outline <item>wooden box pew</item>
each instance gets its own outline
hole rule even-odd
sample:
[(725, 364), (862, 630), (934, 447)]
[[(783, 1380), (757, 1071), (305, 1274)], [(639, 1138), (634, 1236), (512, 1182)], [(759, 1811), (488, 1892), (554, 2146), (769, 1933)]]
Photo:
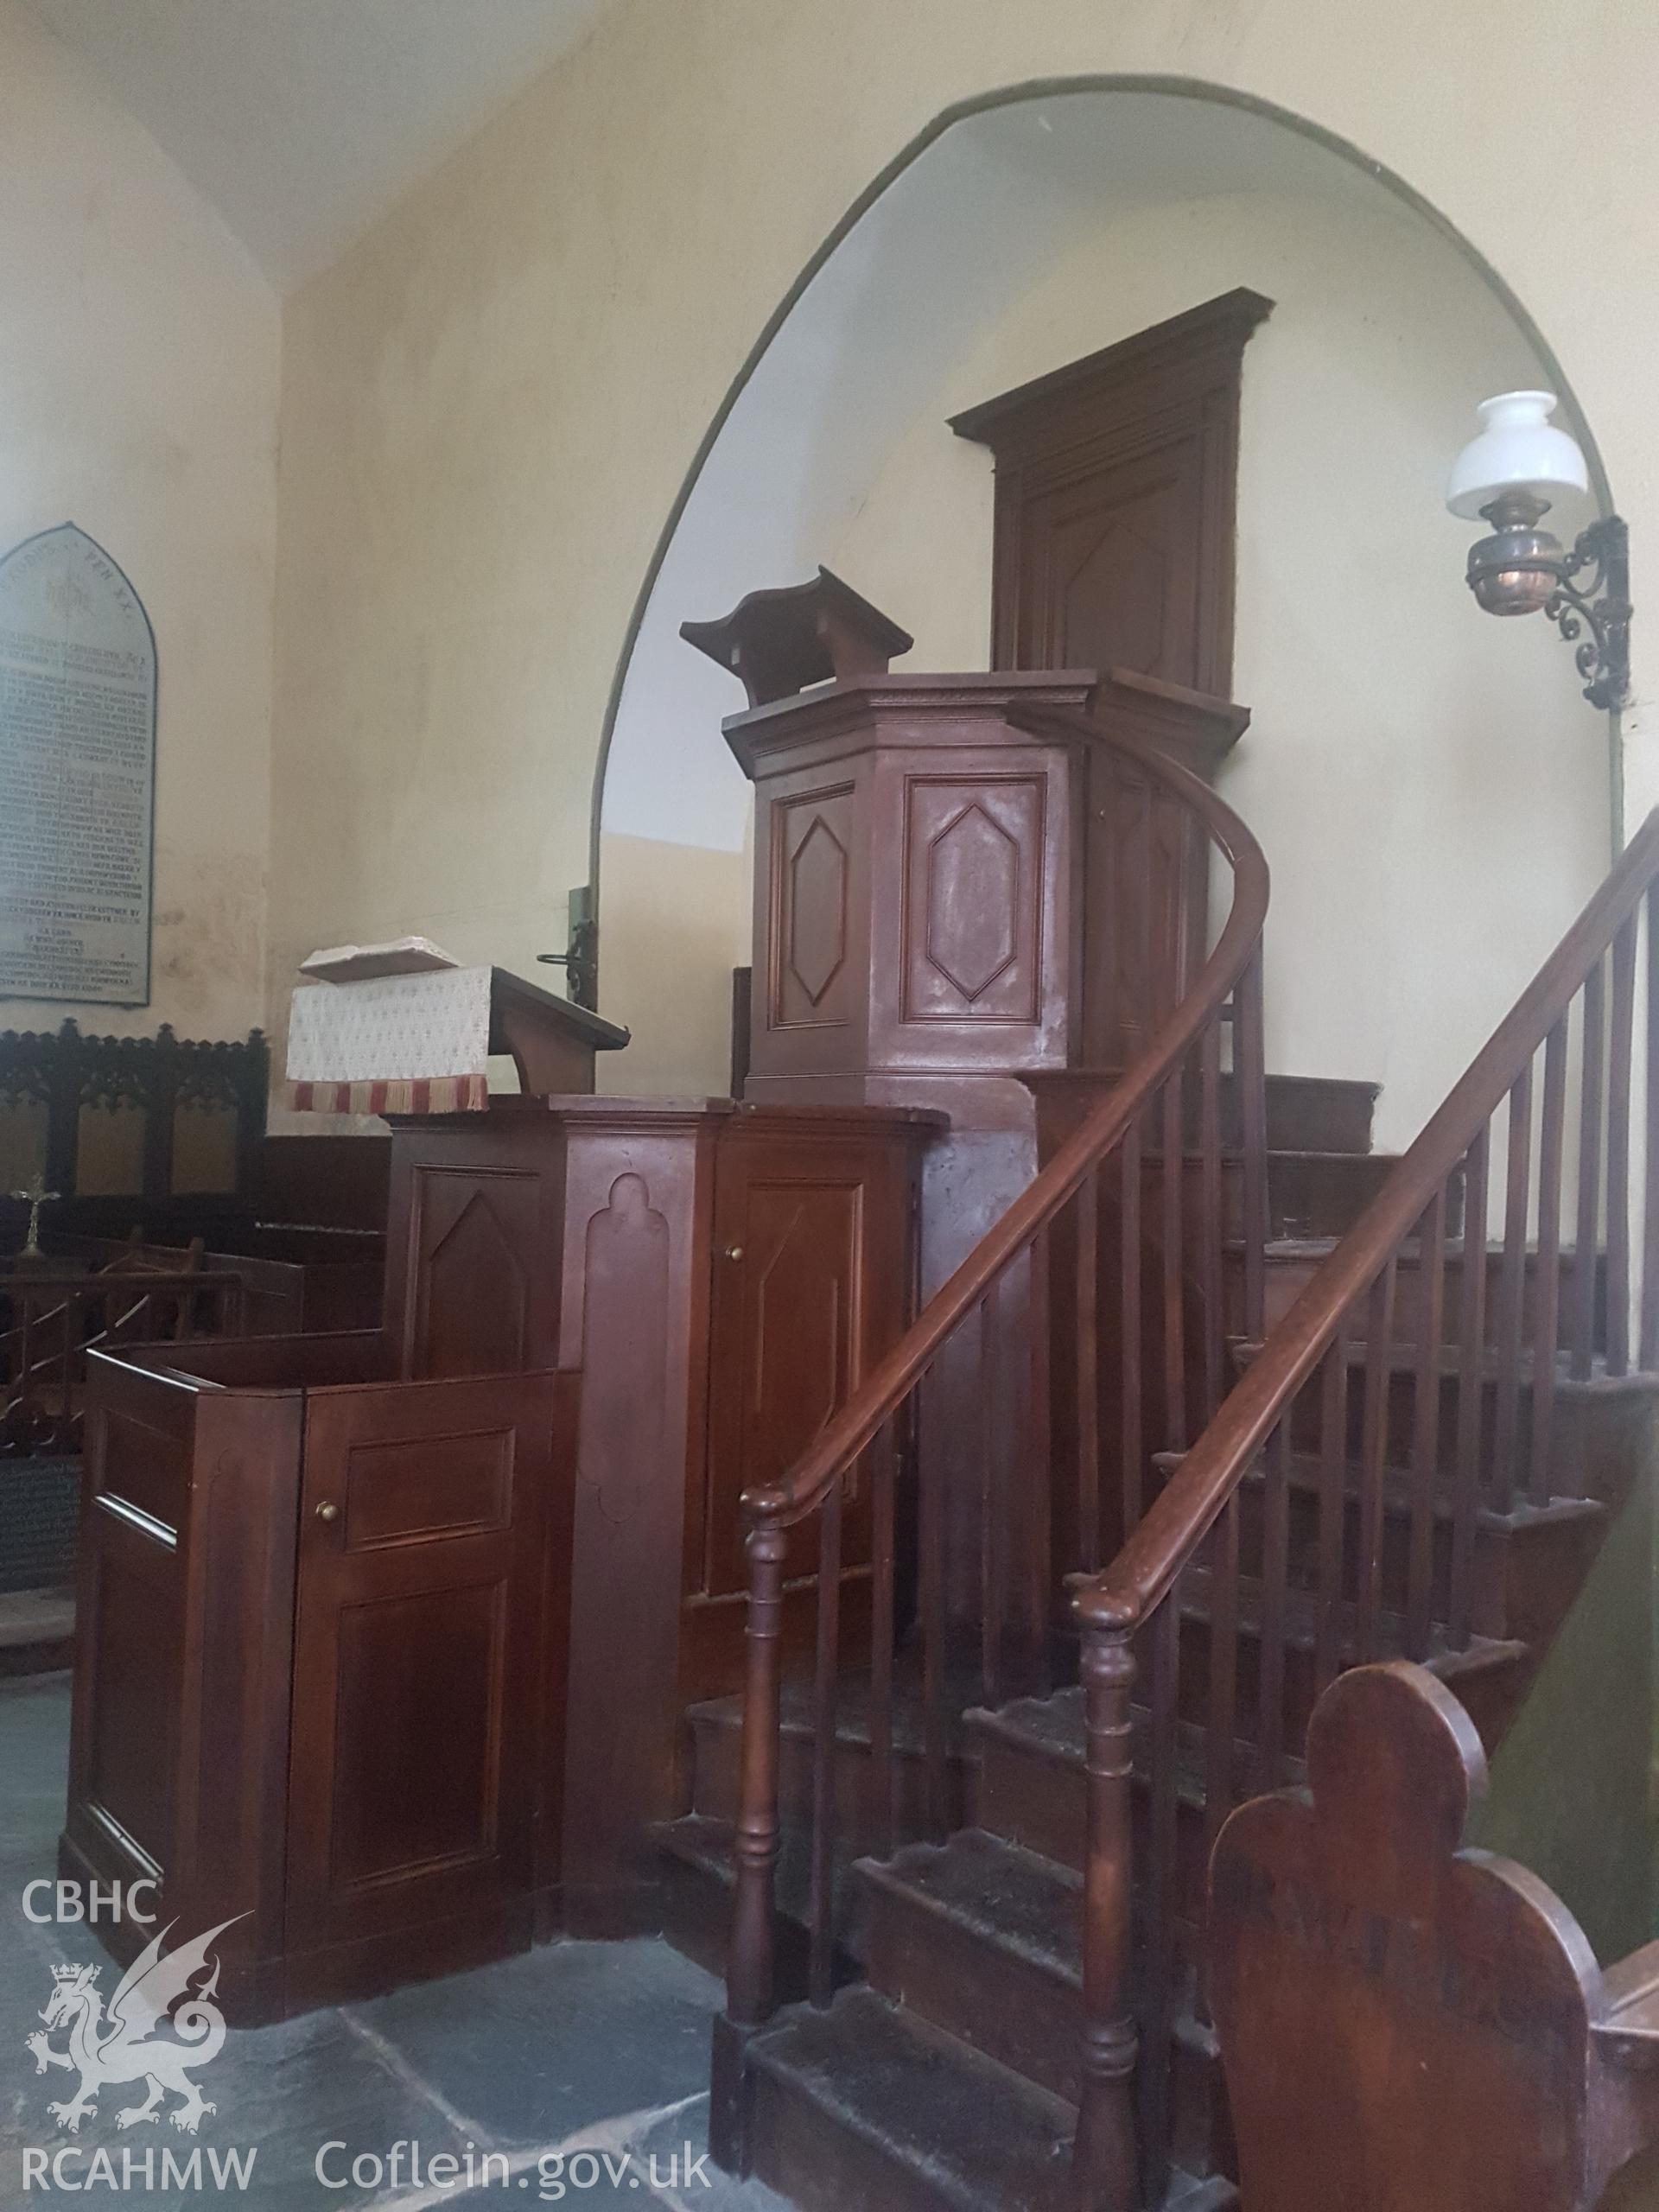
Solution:
[[(564, 1371), (402, 1381), (394, 1344), (374, 1332), (211, 1340), (91, 1358), (68, 1815), (60, 1851), (61, 1873), (100, 1883), (157, 1882), (156, 1920), (195, 1935), (221, 1923), (219, 1999), (233, 2024), (264, 2021), (493, 1958), (527, 1945), (557, 1892), (577, 1377)], [(126, 1921), (99, 1927), (118, 1955), (132, 1956), (154, 1929)]]

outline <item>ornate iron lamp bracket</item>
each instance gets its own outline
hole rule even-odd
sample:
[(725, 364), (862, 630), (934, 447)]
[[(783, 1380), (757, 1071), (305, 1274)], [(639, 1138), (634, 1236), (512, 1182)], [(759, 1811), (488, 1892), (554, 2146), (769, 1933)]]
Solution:
[(1575, 664), (1585, 681), (1584, 696), (1596, 707), (1609, 710), (1624, 704), (1629, 687), (1629, 632), (1632, 610), (1629, 594), (1628, 531), (1624, 519), (1613, 514), (1587, 526), (1560, 564), (1559, 583), (1543, 609), (1566, 640), (1575, 645)]

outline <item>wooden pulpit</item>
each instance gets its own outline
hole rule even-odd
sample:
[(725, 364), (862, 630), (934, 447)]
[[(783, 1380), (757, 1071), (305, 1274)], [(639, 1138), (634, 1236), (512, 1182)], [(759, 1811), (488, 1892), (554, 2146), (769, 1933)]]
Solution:
[(1210, 780), (1249, 721), (1248, 709), (1128, 670), (925, 674), (888, 671), (886, 658), (906, 633), (823, 570), (813, 583), (749, 596), (723, 622), (685, 625), (682, 634), (743, 681), (752, 703), (722, 724), (727, 741), (756, 790), (753, 981), (746, 1096), (896, 1103), (900, 1097), (946, 1104), (938, 1078), (956, 1084), (954, 1113), (983, 1123), (988, 1103), (963, 1085), (1071, 1067), (1122, 1067), (1157, 1032), (1205, 956), (1208, 906), (1208, 857), (1193, 817), (1108, 739), (1122, 733)]
[(1083, 708), (1095, 681), (1086, 674), (869, 675), (772, 702), (728, 719), (724, 734), (756, 790), (754, 957), (747, 1096), (873, 1098), (908, 1077), (1005, 1077), (1020, 1069), (1068, 1065), (1081, 1049), (1077, 743), (1018, 727), (1009, 710), (1033, 702)]
[[(940, 1286), (1039, 1171), (1037, 1092), (1094, 1069), (1106, 1083), (1156, 1033), (1206, 953), (1209, 853), (1192, 819), (1132, 757), (1147, 747), (1210, 780), (1249, 720), (1246, 709), (1123, 669), (924, 674), (890, 671), (887, 662), (908, 642), (899, 626), (829, 573), (796, 588), (752, 594), (721, 621), (683, 625), (682, 635), (742, 682), (750, 703), (722, 723), (725, 739), (755, 788), (754, 886), (746, 1099), (925, 1107), (949, 1116), (949, 1131), (928, 1150), (922, 1187), (921, 1290)], [(965, 1620), (979, 1605), (978, 1502), (964, 1495), (948, 1539), (947, 1602)], [(977, 1404), (963, 1338), (941, 1354), (939, 1402), (963, 1408)], [(951, 1433), (949, 1414), (933, 1423), (931, 1445), (950, 1465), (975, 1465), (976, 1436)], [(1009, 1348), (1018, 1340), (1026, 1284), (1016, 1274), (1001, 1302)]]

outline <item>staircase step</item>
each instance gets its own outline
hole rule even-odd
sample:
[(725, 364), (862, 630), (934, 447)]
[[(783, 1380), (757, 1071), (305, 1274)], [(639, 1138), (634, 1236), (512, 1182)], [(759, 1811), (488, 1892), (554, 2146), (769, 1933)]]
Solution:
[[(1070, 2180), (1074, 2109), (871, 1990), (843, 1992), (824, 2012), (801, 2008), (753, 2043), (754, 2171), (759, 2178), (811, 2212), (1062, 2212), (1076, 2203)], [(1223, 2212), (1238, 2202), (1234, 2186), (1218, 2177), (1199, 2181), (1177, 2170), (1160, 2212)]]
[[(1084, 1693), (1074, 1686), (1044, 1698), (1021, 1698), (995, 1710), (975, 1708), (965, 1716), (980, 1750), (977, 1825), (990, 1834), (1078, 1871), (1084, 1862)], [(1207, 1732), (1193, 1721), (1177, 1721), (1177, 1808), (1201, 1815), (1206, 1804)], [(1132, 1755), (1136, 1788), (1142, 1789), (1150, 1770), (1150, 1714), (1144, 1704), (1132, 1707)], [(1255, 1747), (1241, 1738), (1234, 1745), (1234, 1797), (1239, 1801), (1255, 1787)], [(1282, 1780), (1292, 1784), (1303, 1779), (1300, 1758), (1287, 1758)]]
[[(654, 1824), (649, 1832), (663, 1861), (663, 1932), (674, 1947), (712, 1974), (724, 1975), (735, 1879), (734, 1832), (732, 1823), (693, 1814)], [(778, 1909), (776, 1974), (780, 1998), (786, 2002), (804, 1995), (807, 1986), (810, 1882), (810, 1831), (805, 1826), (784, 1827), (774, 1878)], [(838, 1983), (857, 1979), (862, 1967), (852, 1947), (855, 1938), (851, 1852), (842, 1850), (833, 1858), (834, 1924), (838, 1933), (834, 1975)]]
[[(1554, 1362), (1552, 1412), (1547, 1459), (1551, 1497), (1623, 1502), (1633, 1467), (1641, 1464), (1651, 1398), (1659, 1391), (1659, 1376), (1636, 1371), (1615, 1376), (1598, 1357), (1586, 1377), (1573, 1377), (1564, 1355)], [(1384, 1354), (1389, 1396), (1385, 1460), (1396, 1466), (1409, 1465), (1414, 1453), (1418, 1349), (1414, 1344), (1394, 1342)], [(1436, 1466), (1443, 1480), (1454, 1478), (1462, 1368), (1459, 1352), (1448, 1346), (1434, 1362), (1440, 1393), (1436, 1433)], [(1496, 1488), (1497, 1414), (1505, 1363), (1489, 1350), (1480, 1362), (1482, 1488)], [(1515, 1448), (1508, 1470), (1515, 1494), (1524, 1494), (1529, 1481), (1534, 1398), (1533, 1362), (1527, 1357), (1517, 1376), (1517, 1416)], [(1370, 1347), (1360, 1338), (1348, 1342), (1347, 1454), (1355, 1459), (1363, 1454)], [(1320, 1381), (1318, 1370), (1296, 1400), (1292, 1416), (1292, 1443), (1301, 1452), (1317, 1453), (1321, 1440)], [(1232, 1339), (1229, 1350), (1236, 1370), (1247, 1370), (1262, 1352), (1260, 1340)]]
[[(715, 1820), (734, 1820), (739, 1799), (742, 1697), (735, 1694), (695, 1703), (683, 1715), (693, 1736), (693, 1811)], [(836, 1754), (835, 1777), (837, 1829), (855, 1834), (867, 1816), (871, 1735), (868, 1675), (849, 1674), (840, 1678), (836, 1707)], [(908, 1668), (894, 1681), (891, 1709), (895, 1821), (900, 1832), (917, 1832), (928, 1827), (925, 1719), (919, 1683)], [(813, 1803), (816, 1706), (812, 1682), (799, 1679), (785, 1682), (780, 1695), (779, 1801), (785, 1822), (808, 1819)], [(946, 1826), (954, 1827), (965, 1819), (971, 1782), (971, 1752), (960, 1722), (963, 1710), (979, 1694), (976, 1676), (948, 1679), (944, 1714), (946, 1762)]]
[[(1466, 1707), (1489, 1751), (1496, 1747), (1527, 1684), (1536, 1656), (1532, 1646), (1517, 1638), (1472, 1635), (1466, 1647), (1453, 1648), (1436, 1624), (1427, 1652), (1412, 1652), (1407, 1623), (1400, 1613), (1383, 1609), (1377, 1617), (1374, 1659), (1412, 1656), (1446, 1683)], [(1286, 1743), (1300, 1745), (1317, 1696), (1316, 1663), (1319, 1604), (1317, 1594), (1291, 1586), (1284, 1593), (1285, 1688), (1282, 1706)], [(1182, 1622), (1178, 1698), (1181, 1716), (1203, 1726), (1208, 1697), (1211, 1580), (1208, 1569), (1197, 1567), (1183, 1579), (1179, 1599)], [(1267, 1592), (1260, 1579), (1240, 1575), (1236, 1590), (1237, 1659), (1236, 1727), (1245, 1735), (1254, 1737)], [(1338, 1650), (1351, 1656), (1357, 1648), (1357, 1607), (1345, 1599), (1335, 1608)]]
[(855, 1872), (865, 1894), (859, 1910), (867, 1932), (859, 1945), (871, 1984), (881, 1993), (1058, 2096), (1076, 2103), (1083, 2025), (1081, 1962), (1082, 1879), (1068, 1867), (982, 1831), (961, 1830), (943, 1846), (910, 1845), (887, 1861), (861, 1860)]
[[(1602, 1540), (1611, 1516), (1599, 1499), (1562, 1497), (1539, 1507), (1521, 1500), (1504, 1513), (1485, 1504), (1477, 1508), (1471, 1561), (1472, 1626), (1481, 1635), (1497, 1639), (1547, 1640), (1559, 1624)], [(1312, 1454), (1292, 1452), (1287, 1463), (1289, 1510), (1289, 1572), (1294, 1586), (1316, 1592), (1319, 1579), (1324, 1491), (1323, 1464)], [(1402, 1612), (1408, 1601), (1415, 1485), (1410, 1469), (1386, 1465), (1382, 1471), (1382, 1604)], [(1433, 1524), (1431, 1543), (1431, 1611), (1439, 1621), (1449, 1618), (1455, 1497), (1446, 1477), (1438, 1473), (1429, 1499)], [(1248, 1471), (1241, 1488), (1241, 1557), (1247, 1571), (1259, 1572), (1263, 1551), (1267, 1473), (1261, 1461)], [(1357, 1460), (1343, 1464), (1343, 1587), (1347, 1597), (1356, 1597), (1363, 1470)], [(1185, 1455), (1160, 1452), (1154, 1463), (1165, 1477), (1173, 1477)]]
[[(1559, 1350), (1553, 1364), (1556, 1394), (1581, 1400), (1650, 1395), (1659, 1389), (1659, 1374), (1634, 1368), (1621, 1375), (1611, 1374), (1604, 1356), (1593, 1356), (1586, 1376), (1573, 1375), (1567, 1353)], [(1395, 1338), (1385, 1347), (1385, 1363), (1389, 1372), (1414, 1376), (1421, 1358), (1417, 1343)], [(1486, 1386), (1495, 1385), (1507, 1370), (1505, 1360), (1494, 1348), (1486, 1346), (1479, 1365), (1479, 1378)], [(1442, 1379), (1457, 1381), (1463, 1372), (1460, 1355), (1456, 1345), (1443, 1345), (1435, 1365)], [(1230, 1346), (1240, 1366), (1250, 1365), (1265, 1349), (1260, 1339), (1237, 1338)], [(1370, 1345), (1363, 1335), (1348, 1338), (1347, 1350), (1350, 1368), (1363, 1371), (1370, 1359)], [(1529, 1351), (1523, 1352), (1520, 1363), (1520, 1379), (1523, 1389), (1531, 1388), (1535, 1364)]]
[(1060, 2212), (1069, 2202), (1071, 2143), (1076, 2119), (1072, 2108), (868, 1989), (844, 1992), (825, 2012), (800, 2009), (785, 2024), (755, 2039), (748, 2054), (754, 2077), (754, 2171), (807, 2212)]
[[(1375, 1105), (1381, 1086), (1368, 1080), (1270, 1074), (1265, 1079), (1265, 1135), (1270, 1150), (1311, 1148), (1332, 1154), (1364, 1155), (1371, 1152)], [(1099, 1066), (1026, 1072), (1020, 1077), (1038, 1099), (1044, 1137), (1052, 1149), (1122, 1079), (1124, 1069)], [(1225, 1141), (1236, 1149), (1240, 1132), (1233, 1077), (1223, 1074), (1219, 1096), (1221, 1123)]]
[[(1265, 1325), (1274, 1328), (1340, 1241), (1336, 1235), (1274, 1236), (1265, 1247)], [(1415, 1342), (1422, 1294), (1421, 1245), (1415, 1238), (1402, 1247), (1396, 1264), (1395, 1323), (1402, 1336)], [(1449, 1240), (1444, 1249), (1443, 1337), (1448, 1344), (1459, 1342), (1463, 1277), (1468, 1255), (1460, 1241)], [(1573, 1284), (1577, 1255), (1570, 1249), (1559, 1255), (1557, 1295), (1557, 1342), (1566, 1348), (1573, 1329)], [(1225, 1297), (1229, 1329), (1242, 1329), (1243, 1317), (1243, 1240), (1229, 1240)], [(1486, 1246), (1486, 1281), (1483, 1308), (1485, 1340), (1494, 1344), (1498, 1313), (1497, 1291), (1503, 1258), (1502, 1243)], [(1535, 1324), (1540, 1281), (1538, 1253), (1529, 1252), (1523, 1280), (1523, 1340), (1529, 1341)], [(1605, 1347), (1605, 1254), (1595, 1255), (1598, 1278), (1595, 1300), (1594, 1343), (1599, 1351)]]
[[(1498, 1533), (1515, 1535), (1583, 1518), (1601, 1522), (1606, 1508), (1596, 1498), (1561, 1497), (1539, 1506), (1520, 1498), (1505, 1512), (1483, 1503), (1476, 1508), (1477, 1526)], [(1385, 1465), (1382, 1471), (1384, 1514), (1408, 1518), (1414, 1509), (1414, 1476), (1408, 1465)], [(1292, 1452), (1286, 1463), (1290, 1491), (1317, 1497), (1324, 1491), (1323, 1460), (1311, 1453)], [(1443, 1471), (1435, 1471), (1436, 1479), (1430, 1495), (1430, 1508), (1437, 1520), (1452, 1521), (1457, 1500)], [(1360, 1496), (1365, 1471), (1358, 1459), (1346, 1459), (1342, 1466), (1345, 1497), (1353, 1502)], [(1155, 1453), (1154, 1465), (1167, 1478), (1177, 1472), (1187, 1455), (1183, 1452)], [(1243, 1489), (1264, 1487), (1267, 1478), (1266, 1465), (1259, 1459), (1244, 1474)]]
[[(1338, 1237), (1346, 1232), (1371, 1203), (1397, 1166), (1397, 1154), (1270, 1147), (1267, 1156), (1267, 1188), (1270, 1236), (1275, 1240), (1306, 1241)], [(1228, 1177), (1230, 1228), (1234, 1236), (1243, 1233), (1242, 1180), (1236, 1173)], [(1459, 1235), (1462, 1224), (1460, 1182), (1449, 1192), (1448, 1236)]]
[[(1084, 1806), (1083, 1692), (1074, 1687), (1047, 1698), (1019, 1700), (994, 1712), (975, 1709), (967, 1717), (982, 1755), (976, 1816), (982, 1829), (1076, 1869), (1083, 1864)], [(1182, 1582), (1176, 1791), (1178, 1808), (1200, 1813), (1206, 1796), (1211, 1582), (1207, 1570), (1193, 1569)], [(1536, 1647), (1520, 1638), (1475, 1635), (1465, 1649), (1452, 1649), (1438, 1629), (1422, 1661), (1466, 1703), (1490, 1749), (1497, 1742), (1535, 1663)], [(1259, 1579), (1241, 1576), (1237, 1600), (1238, 1641), (1234, 1756), (1234, 1801), (1268, 1786), (1253, 1754), (1265, 1592)], [(1290, 1587), (1285, 1598), (1285, 1741), (1299, 1747), (1315, 1696), (1318, 1605), (1315, 1594)], [(1406, 1622), (1397, 1612), (1384, 1611), (1378, 1620), (1378, 1657), (1403, 1656), (1408, 1643)], [(1148, 1771), (1147, 1715), (1142, 1707), (1133, 1714), (1135, 1771), (1140, 1779)], [(1338, 1609), (1338, 1630), (1351, 1652), (1356, 1636), (1355, 1607), (1346, 1602)], [(1300, 1759), (1285, 1758), (1275, 1786), (1300, 1781)], [(1184, 1861), (1202, 1849), (1202, 1822), (1182, 1838)], [(1149, 1681), (1142, 1653), (1141, 1694)], [(1192, 1888), (1183, 1866), (1182, 1892)]]
[[(1352, 1079), (1268, 1074), (1265, 1082), (1267, 1140), (1271, 1148), (1315, 1147), (1332, 1154), (1370, 1154), (1372, 1147), (1375, 1106), (1381, 1087), (1378, 1084)], [(1224, 1083), (1224, 1094), (1231, 1087)]]

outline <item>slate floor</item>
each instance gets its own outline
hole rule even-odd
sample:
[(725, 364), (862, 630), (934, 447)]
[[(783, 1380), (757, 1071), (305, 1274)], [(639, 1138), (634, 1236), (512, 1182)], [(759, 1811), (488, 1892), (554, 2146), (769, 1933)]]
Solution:
[[(736, 2184), (706, 2161), (708, 2035), (719, 1985), (660, 1942), (554, 1944), (493, 1967), (262, 2030), (232, 2031), (200, 2085), (217, 2107), (194, 2139), (168, 2126), (118, 2131), (115, 2114), (143, 2093), (124, 2087), (105, 2090), (98, 2115), (68, 2136), (48, 2116), (47, 2102), (73, 2093), (75, 2077), (58, 2070), (40, 2077), (24, 2041), (49, 1996), (54, 1963), (105, 1959), (84, 1928), (31, 1924), (22, 1913), (22, 1891), (36, 1876), (52, 1876), (63, 1802), (68, 1710), (67, 1675), (0, 1680), (0, 2212), (19, 2212), (80, 2189), (95, 2201), (143, 2203), (166, 2212), (224, 2201), (281, 2212), (324, 2206), (385, 2212), (542, 2203), (661, 2205), (692, 2212), (787, 2212), (784, 2201), (758, 2183)], [(215, 2184), (210, 2153), (257, 2152), (246, 2187)], [(71, 2153), (49, 2190), (24, 2164), (29, 2149)], [(201, 2149), (200, 2186), (166, 2177), (162, 2153), (183, 2159)], [(456, 2178), (429, 2177), (426, 2162), (444, 2152), (461, 2161)], [(419, 2144), (420, 2179), (410, 2177), (410, 2142)], [(395, 2174), (385, 2163), (398, 2142), (404, 2145)]]

